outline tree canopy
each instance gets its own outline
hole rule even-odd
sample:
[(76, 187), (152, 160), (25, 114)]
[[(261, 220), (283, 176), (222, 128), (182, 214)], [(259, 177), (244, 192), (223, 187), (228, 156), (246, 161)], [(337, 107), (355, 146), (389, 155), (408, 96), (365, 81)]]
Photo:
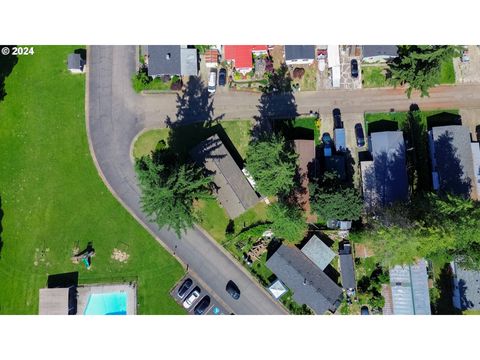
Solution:
[(270, 204), (267, 210), (267, 216), (272, 223), (271, 228), (275, 236), (288, 242), (295, 243), (302, 240), (307, 230), (307, 225), (303, 211), (295, 205), (281, 202)]
[(454, 56), (459, 56), (459, 49), (457, 46), (445, 45), (405, 45), (403, 46), (398, 46), (398, 56), (389, 65), (391, 75), (391, 79), (394, 85), (402, 85), (407, 84), (406, 96), (410, 97), (413, 89), (420, 90), (422, 97), (429, 95), (428, 90), (432, 87), (439, 83), (442, 62), (451, 60)]
[(257, 190), (263, 195), (268, 196), (273, 196), (279, 194), (285, 194), (290, 192), (294, 185), (294, 177), (296, 173), (297, 161), (297, 155), (294, 151), (292, 146), (288, 144), (283, 136), (263, 133), (258, 139), (251, 142), (247, 150), (246, 161), (246, 168), (254, 179), (256, 183)]

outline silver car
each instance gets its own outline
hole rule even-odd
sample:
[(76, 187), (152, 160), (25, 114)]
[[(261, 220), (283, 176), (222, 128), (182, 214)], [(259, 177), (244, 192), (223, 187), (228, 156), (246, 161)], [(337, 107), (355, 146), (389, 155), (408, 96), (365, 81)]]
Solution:
[(200, 288), (196, 287), (195, 287), (192, 292), (188, 295), (183, 303), (183, 307), (187, 309), (189, 309), (193, 304), (200, 296), (200, 292), (201, 292)]
[(209, 75), (208, 88), (208, 92), (213, 93), (216, 91), (217, 76), (217, 72), (215, 71), (211, 71)]

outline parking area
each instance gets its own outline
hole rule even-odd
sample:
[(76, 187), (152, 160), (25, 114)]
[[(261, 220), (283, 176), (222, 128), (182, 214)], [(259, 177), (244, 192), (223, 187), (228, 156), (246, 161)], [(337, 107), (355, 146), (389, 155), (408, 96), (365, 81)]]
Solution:
[[(340, 46), (341, 75), (340, 86), (343, 89), (358, 89), (362, 88), (361, 60), (361, 46)], [(356, 60), (358, 65), (358, 77), (353, 77), (351, 73), (351, 64), (352, 60)]]
[(189, 315), (228, 315), (233, 313), (228, 307), (228, 306), (218, 299), (208, 287), (192, 273), (187, 273), (177, 284), (170, 293), (170, 294), (178, 304), (185, 308)]
[(470, 60), (467, 62), (462, 62), (460, 58), (456, 58), (453, 60), (454, 64), (456, 83), (476, 83), (480, 82), (480, 47), (476, 45), (468, 46), (468, 52)]

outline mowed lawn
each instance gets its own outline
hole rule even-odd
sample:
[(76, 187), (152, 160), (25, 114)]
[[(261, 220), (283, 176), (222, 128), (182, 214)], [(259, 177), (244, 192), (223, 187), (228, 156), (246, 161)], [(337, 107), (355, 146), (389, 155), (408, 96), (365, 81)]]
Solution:
[[(84, 103), (85, 75), (70, 75), (66, 69), (67, 55), (78, 47), (46, 47), (35, 47), (35, 55), (21, 57), (6, 81), (7, 96), (0, 104), (0, 193), (3, 215), (0, 235), (3, 242), (0, 261), (0, 314), (38, 314), (38, 289), (46, 286), (48, 274), (79, 271), (79, 283), (103, 283), (138, 280), (138, 313), (143, 314), (180, 314), (184, 312), (167, 293), (185, 272), (180, 264), (145, 230), (129, 214), (110, 193), (101, 180), (92, 161), (86, 135)], [(69, 260), (75, 247), (82, 249), (91, 241), (97, 254), (93, 258), (91, 271), (80, 264), (76, 265)], [(128, 262), (122, 264), (111, 258), (114, 247), (129, 254)]]

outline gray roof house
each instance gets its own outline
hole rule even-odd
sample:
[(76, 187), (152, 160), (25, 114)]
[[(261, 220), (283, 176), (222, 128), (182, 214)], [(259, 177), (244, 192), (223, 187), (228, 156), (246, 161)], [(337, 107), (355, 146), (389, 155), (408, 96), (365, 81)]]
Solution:
[(450, 265), (452, 269), (453, 277), (453, 303), (454, 307), (460, 310), (480, 310), (480, 271), (475, 271), (463, 269), (453, 262)]
[(181, 76), (198, 76), (198, 66), (197, 49), (193, 48), (181, 48), (181, 56), (180, 54), (181, 62)]
[(339, 251), (340, 264), (340, 268), (342, 283), (344, 289), (351, 292), (356, 290), (356, 286), (355, 271), (354, 266), (354, 262), (351, 248), (351, 244), (347, 241), (342, 241)]
[(310, 64), (314, 62), (315, 56), (315, 45), (285, 45), (285, 61), (287, 65), (295, 65)]
[(151, 46), (148, 46), (147, 53), (148, 51), (148, 75), (154, 77), (165, 75), (173, 76), (174, 75), (181, 75), (181, 49), (180, 45), (155, 45)]
[(395, 45), (363, 45), (362, 48), (362, 61), (367, 62), (384, 62), (390, 59), (397, 57), (398, 53), (398, 47)]
[(82, 58), (80, 54), (76, 53), (68, 54), (67, 65), (68, 70), (72, 73), (82, 73), (84, 69), (85, 62)]
[(248, 209), (257, 204), (260, 199), (235, 161), (219, 137), (215, 134), (202, 142), (190, 151), (191, 157), (200, 165), (205, 166), (206, 169), (213, 174), (213, 180), (216, 187), (215, 191), (218, 199), (231, 219), (236, 218)]
[(314, 234), (307, 243), (302, 247), (301, 251), (316, 265), (323, 271), (330, 263), (335, 257), (335, 253), (321, 240)]
[(301, 251), (297, 248), (292, 246), (281, 245), (279, 249), (267, 260), (266, 265), (293, 293), (293, 299), (300, 304), (305, 304), (311, 308), (316, 314), (323, 314), (327, 311), (335, 312), (341, 301), (343, 290), (332, 280)]
[(381, 132), (372, 133), (369, 140), (370, 148), (373, 160), (361, 162), (362, 187), (365, 206), (368, 210), (378, 206), (385, 206), (397, 201), (407, 200), (408, 196), (408, 181), (406, 167), (406, 162), (405, 145), (402, 131), (385, 131)]
[(428, 133), (429, 148), (432, 168), (432, 179), (434, 189), (447, 192), (466, 197), (476, 197), (476, 191), (472, 191), (475, 186), (476, 173), (474, 167), (474, 160), (471, 143), (470, 133), (467, 127), (459, 125), (433, 127)]
[(431, 313), (428, 280), (426, 261), (422, 259), (415, 264), (402, 266), (398, 265), (390, 269), (389, 273), (394, 315), (430, 315)]

